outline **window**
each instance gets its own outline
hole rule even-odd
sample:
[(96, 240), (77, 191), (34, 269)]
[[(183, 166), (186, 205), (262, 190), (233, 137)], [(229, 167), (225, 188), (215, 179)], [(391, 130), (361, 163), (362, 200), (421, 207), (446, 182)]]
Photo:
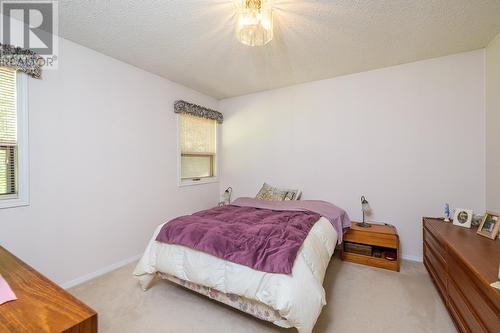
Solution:
[(24, 205), (28, 203), (27, 192), (27, 126), (26, 104), (25, 100), (26, 96), (26, 78), (24, 74), (18, 74), (15, 70), (4, 67), (0, 67), (0, 208), (10, 207)]
[(200, 117), (185, 113), (179, 114), (179, 138), (180, 160), (180, 184), (185, 185), (215, 181), (216, 173), (216, 140), (217, 124), (215, 120)]

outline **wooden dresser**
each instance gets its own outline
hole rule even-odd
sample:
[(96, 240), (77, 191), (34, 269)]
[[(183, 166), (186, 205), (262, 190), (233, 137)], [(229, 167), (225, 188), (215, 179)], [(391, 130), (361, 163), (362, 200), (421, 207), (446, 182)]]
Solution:
[(97, 316), (96, 312), (68, 293), (0, 246), (0, 273), (19, 299), (0, 305), (0, 333), (12, 332), (21, 333), (42, 333), (46, 332), (61, 333), (97, 333)]
[(497, 281), (500, 261), (500, 241), (488, 239), (476, 234), (476, 229), (468, 229), (456, 226), (451, 223), (444, 222), (440, 219), (423, 218), (423, 239), (424, 263), (432, 278), (457, 328), (461, 332), (479, 333), (484, 332), (496, 333), (500, 332), (500, 291), (490, 286), (490, 283)]

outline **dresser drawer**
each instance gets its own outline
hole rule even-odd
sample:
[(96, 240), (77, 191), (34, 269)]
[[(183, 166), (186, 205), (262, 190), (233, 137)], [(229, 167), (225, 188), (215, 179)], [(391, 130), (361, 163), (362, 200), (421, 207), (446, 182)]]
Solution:
[(424, 245), (424, 262), (426, 266), (434, 280), (438, 288), (438, 290), (442, 295), (442, 296), (446, 303), (447, 296), (446, 298), (447, 292), (447, 282), (446, 271), (444, 267), (441, 263), (436, 257), (432, 250), (428, 246), (425, 242)]
[[(399, 248), (398, 240), (397, 236), (389, 234), (373, 233), (368, 234), (364, 232), (356, 232), (358, 233), (347, 232), (344, 237), (344, 241), (363, 244), (392, 248)], [(367, 237), (370, 240), (367, 243)]]
[(427, 260), (432, 267), (440, 281), (443, 286), (447, 285), (446, 284), (446, 270), (445, 266), (441, 263), (441, 261), (437, 259), (438, 257), (433, 250), (429, 247), (427, 243), (425, 243), (424, 246), (424, 253)]
[(455, 282), (455, 286), (459, 289), (466, 299), (472, 312), (474, 312), (486, 328), (488, 332), (500, 332), (500, 320), (499, 315), (494, 306), (481, 289), (464, 269), (467, 269), (454, 257), (450, 256), (448, 259), (449, 274), (449, 278)]
[(436, 255), (437, 259), (438, 259), (444, 264), (442, 265), (446, 265), (446, 251), (439, 240), (435, 237), (429, 229), (425, 228), (424, 229), (424, 240), (428, 245), (433, 250)]
[(462, 295), (458, 290), (454, 282), (450, 280), (448, 286), (449, 302), (449, 306), (453, 308), (454, 316), (458, 314), (459, 318), (455, 318), (459, 322), (462, 329), (465, 325), (466, 332), (475, 333), (485, 333), (489, 332), (483, 328), (474, 314), (468, 306)]
[(461, 317), (461, 316), (457, 310), (455, 305), (451, 300), (448, 304), (447, 308), (454, 322), (456, 327), (460, 333), (467, 333), (470, 331), (469, 330)]

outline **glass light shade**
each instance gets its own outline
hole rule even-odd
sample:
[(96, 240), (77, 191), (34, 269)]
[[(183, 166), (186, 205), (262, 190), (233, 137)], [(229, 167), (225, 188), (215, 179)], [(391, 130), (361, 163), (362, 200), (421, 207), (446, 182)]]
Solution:
[(370, 210), (371, 209), (369, 204), (367, 200), (366, 200), (364, 196), (361, 197), (362, 210), (364, 213), (368, 213)]
[(236, 37), (243, 44), (251, 46), (263, 46), (272, 40), (273, 36), (273, 24), (272, 1), (268, 0), (236, 0), (238, 20), (236, 31)]

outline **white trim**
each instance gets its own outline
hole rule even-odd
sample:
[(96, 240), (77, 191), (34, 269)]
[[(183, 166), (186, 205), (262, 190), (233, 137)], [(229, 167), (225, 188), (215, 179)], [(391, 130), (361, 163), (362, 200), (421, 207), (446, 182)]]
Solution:
[(401, 257), (401, 259), (409, 261), (419, 262), (423, 262), (423, 257), (421, 256), (416, 256), (412, 255), (402, 254)]
[(189, 179), (183, 180), (179, 180), (178, 185), (178, 187), (182, 187), (189, 186), (205, 184), (216, 183), (219, 181), (217, 177), (206, 177), (208, 178), (203, 178), (197, 181), (196, 181)]
[[(138, 260), (143, 256), (140, 254), (135, 256), (125, 259), (91, 273), (85, 275), (75, 279), (62, 284), (61, 285), (62, 288), (67, 289), (71, 288), (86, 282), (103, 275), (110, 272), (118, 269), (128, 264)], [(401, 258), (405, 260), (417, 262), (421, 262), (423, 261), (422, 257), (409, 255), (402, 255)]]
[(17, 144), (18, 148), (18, 195), (14, 198), (8, 198), (0, 199), (0, 209), (5, 208), (9, 208), (29, 205), (29, 128), (28, 95), (28, 75), (19, 71), (17, 73), (17, 92), (17, 118), (18, 140)]
[(74, 287), (81, 284), (98, 277), (115, 270), (120, 268), (128, 264), (138, 260), (142, 257), (142, 253), (138, 255), (134, 256), (120, 261), (91, 273), (85, 275), (75, 279), (62, 284), (61, 285), (62, 288), (67, 289)]
[(180, 115), (176, 113), (176, 136), (177, 150), (176, 155), (177, 153), (177, 181), (178, 187), (182, 187), (181, 170), (181, 157), (180, 136)]

